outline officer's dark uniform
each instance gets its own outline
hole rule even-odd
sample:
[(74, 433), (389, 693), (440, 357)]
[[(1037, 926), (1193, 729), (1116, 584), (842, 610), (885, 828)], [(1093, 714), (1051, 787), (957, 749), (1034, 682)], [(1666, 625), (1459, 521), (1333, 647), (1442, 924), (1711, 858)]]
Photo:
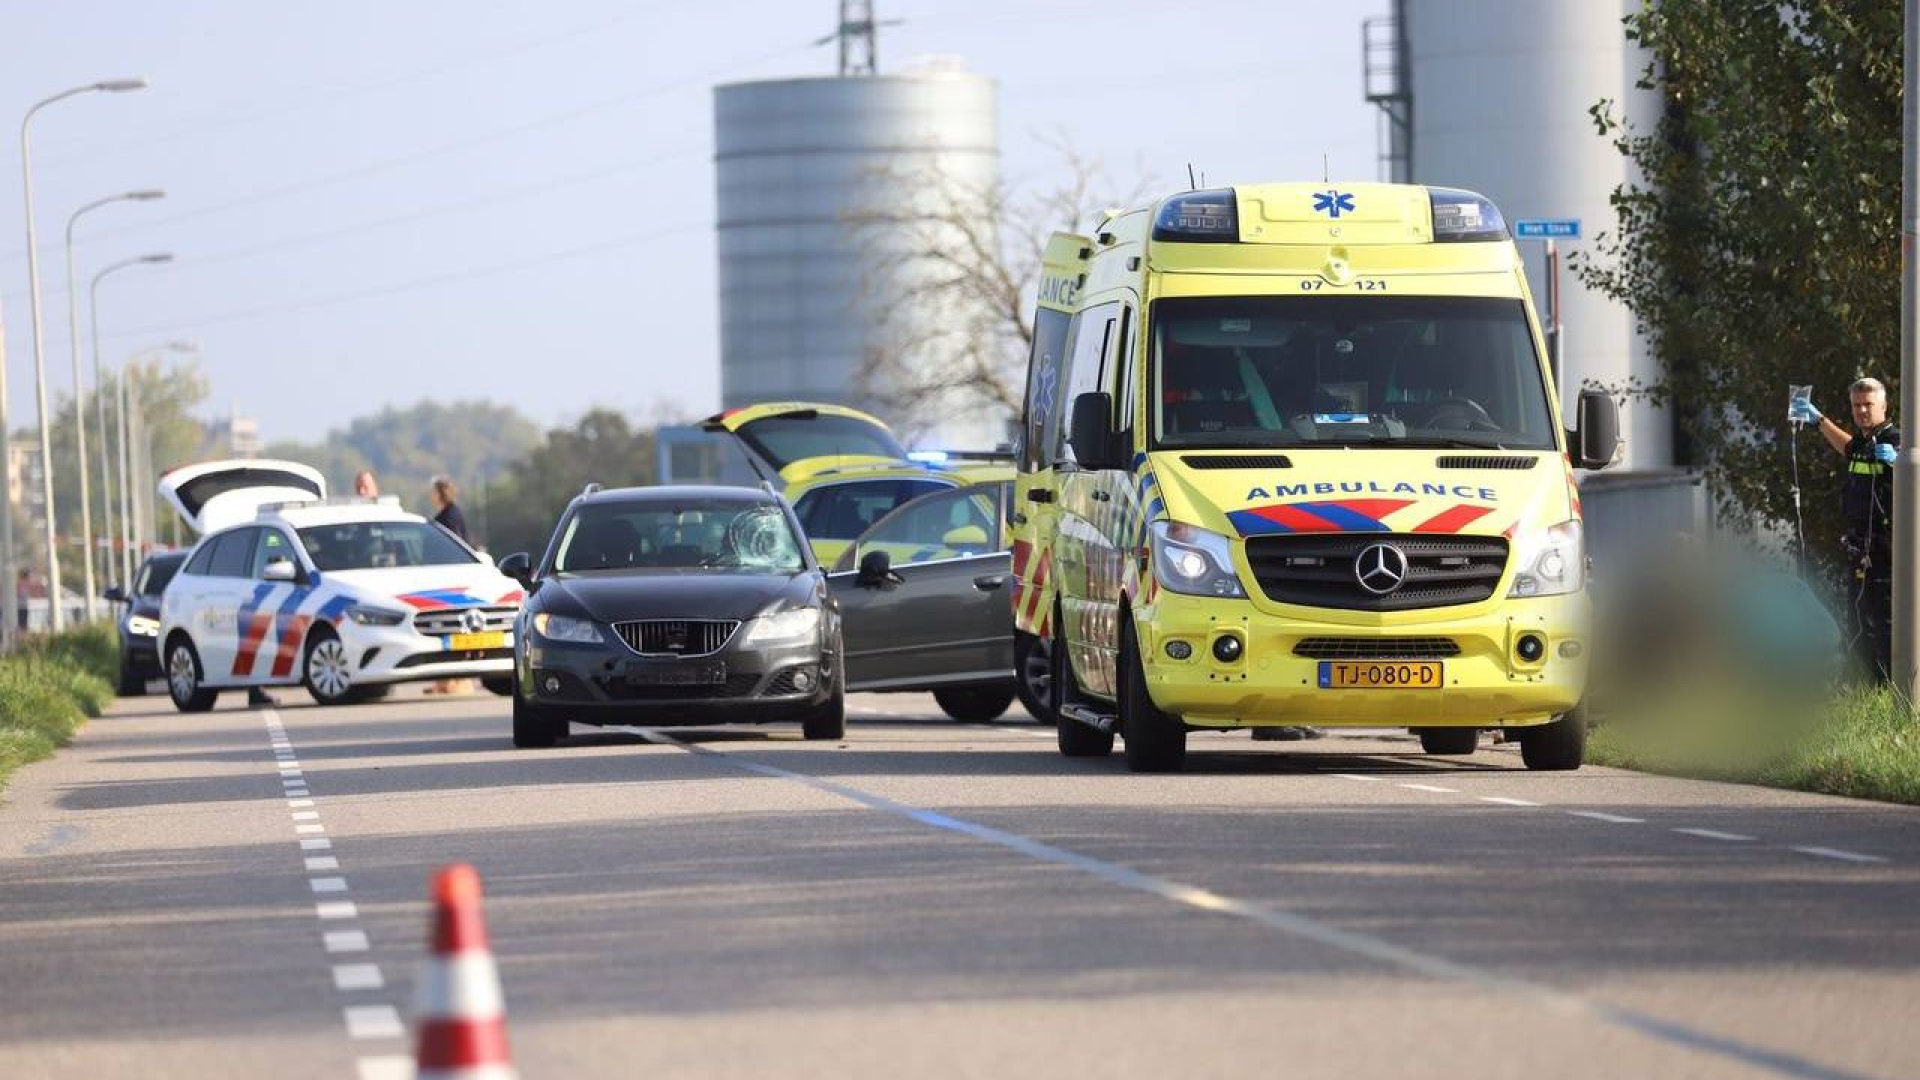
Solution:
[(1875, 458), (1875, 444), (1900, 445), (1900, 432), (1889, 422), (1866, 434), (1855, 434), (1845, 449), (1847, 471), (1842, 490), (1843, 542), (1850, 560), (1847, 588), (1854, 621), (1847, 629), (1860, 663), (1875, 677), (1886, 681), (1890, 676), (1892, 623), (1891, 606), (1892, 574), (1893, 485), (1892, 466)]

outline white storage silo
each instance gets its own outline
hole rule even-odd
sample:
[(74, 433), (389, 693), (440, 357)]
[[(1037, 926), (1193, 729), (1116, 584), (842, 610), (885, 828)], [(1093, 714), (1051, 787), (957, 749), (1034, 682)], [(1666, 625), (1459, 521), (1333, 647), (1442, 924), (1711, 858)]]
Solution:
[[(963, 190), (988, 189), (998, 181), (997, 92), (992, 80), (946, 67), (883, 76), (806, 78), (722, 85), (715, 90), (716, 160), (723, 405), (730, 407), (763, 400), (800, 399), (868, 405), (855, 390), (855, 372), (876, 339), (869, 305), (899, 293), (898, 282), (873, 281), (874, 248), (850, 227), (849, 215), (862, 208), (926, 209), (942, 196), (935, 181)], [(919, 441), (969, 448), (1004, 440), (1007, 419), (982, 413), (949, 417)], [(893, 273), (925, 273), (909, 262)]]

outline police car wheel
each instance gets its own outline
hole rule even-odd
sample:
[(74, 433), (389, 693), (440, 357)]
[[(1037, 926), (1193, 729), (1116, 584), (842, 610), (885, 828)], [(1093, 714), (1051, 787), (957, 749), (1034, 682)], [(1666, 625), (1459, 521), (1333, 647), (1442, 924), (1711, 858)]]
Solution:
[(1587, 729), (1585, 703), (1580, 707), (1545, 725), (1521, 729), (1520, 738), (1523, 762), (1530, 771), (1567, 771), (1579, 769), (1583, 763)]
[(1416, 729), (1424, 752), (1433, 755), (1472, 755), (1478, 747), (1479, 729), (1455, 727), (1425, 727)]
[(1057, 718), (1051, 698), (1052, 676), (1051, 646), (1049, 641), (1038, 636), (1016, 632), (1014, 649), (1016, 674), (1015, 689), (1022, 705), (1035, 721), (1045, 724), (1057, 723)]
[(1183, 768), (1186, 755), (1186, 729), (1181, 717), (1162, 710), (1150, 699), (1130, 614), (1122, 611), (1121, 648), (1118, 661), (1120, 730), (1126, 761), (1130, 771), (1152, 773), (1176, 772)]
[(303, 665), (303, 682), (310, 695), (317, 703), (327, 706), (350, 704), (353, 700), (350, 659), (343, 643), (329, 628), (315, 633), (309, 640)]
[(167, 667), (169, 694), (178, 711), (188, 713), (209, 711), (217, 701), (218, 691), (201, 686), (202, 669), (196, 653), (189, 642), (180, 639), (169, 647)]
[[(1058, 751), (1067, 757), (1103, 757), (1111, 754), (1115, 735), (1061, 715), (1056, 723)], [(1065, 703), (1077, 696), (1077, 686), (1072, 671), (1063, 631), (1064, 621), (1057, 608), (1053, 619), (1055, 630), (1051, 652), (1053, 666), (1051, 683), (1055, 702)]]

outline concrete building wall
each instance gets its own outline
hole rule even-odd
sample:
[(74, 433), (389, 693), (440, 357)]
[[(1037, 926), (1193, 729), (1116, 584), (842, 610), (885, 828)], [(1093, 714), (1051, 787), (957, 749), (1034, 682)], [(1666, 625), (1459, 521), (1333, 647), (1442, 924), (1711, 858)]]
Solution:
[[(1412, 176), (1416, 182), (1473, 189), (1491, 197), (1509, 218), (1574, 216), (1583, 222), (1583, 244), (1614, 225), (1608, 197), (1630, 174), (1630, 166), (1595, 129), (1588, 110), (1604, 98), (1637, 119), (1656, 116), (1657, 95), (1633, 88), (1647, 59), (1624, 38), (1622, 18), (1639, 7), (1639, 0), (1404, 0), (1413, 103)], [(1582, 287), (1564, 268), (1561, 275), (1562, 321), (1565, 327), (1561, 392), (1568, 418), (1582, 384), (1653, 383), (1660, 372), (1626, 308)], [(1636, 400), (1624, 406), (1621, 425), (1627, 443), (1620, 469), (1666, 470), (1674, 464), (1671, 420), (1666, 412)], [(1537, 241), (1521, 241), (1537, 303), (1546, 304), (1543, 245)]]

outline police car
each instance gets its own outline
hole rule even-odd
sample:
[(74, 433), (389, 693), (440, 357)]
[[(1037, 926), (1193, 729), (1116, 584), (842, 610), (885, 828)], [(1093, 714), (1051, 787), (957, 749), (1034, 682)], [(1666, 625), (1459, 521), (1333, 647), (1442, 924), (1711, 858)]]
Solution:
[(160, 613), (161, 656), (171, 698), (182, 712), (207, 711), (224, 688), (299, 684), (324, 706), (370, 699), (395, 682), (479, 676), (494, 690), (508, 689), (512, 664), (511, 627), (524, 594), (521, 587), (444, 529), (399, 507), (397, 500), (327, 500), (323, 478), (309, 466), (283, 461), (247, 460), (204, 463), (172, 471), (161, 478), (160, 493), (202, 537), (165, 592)]

